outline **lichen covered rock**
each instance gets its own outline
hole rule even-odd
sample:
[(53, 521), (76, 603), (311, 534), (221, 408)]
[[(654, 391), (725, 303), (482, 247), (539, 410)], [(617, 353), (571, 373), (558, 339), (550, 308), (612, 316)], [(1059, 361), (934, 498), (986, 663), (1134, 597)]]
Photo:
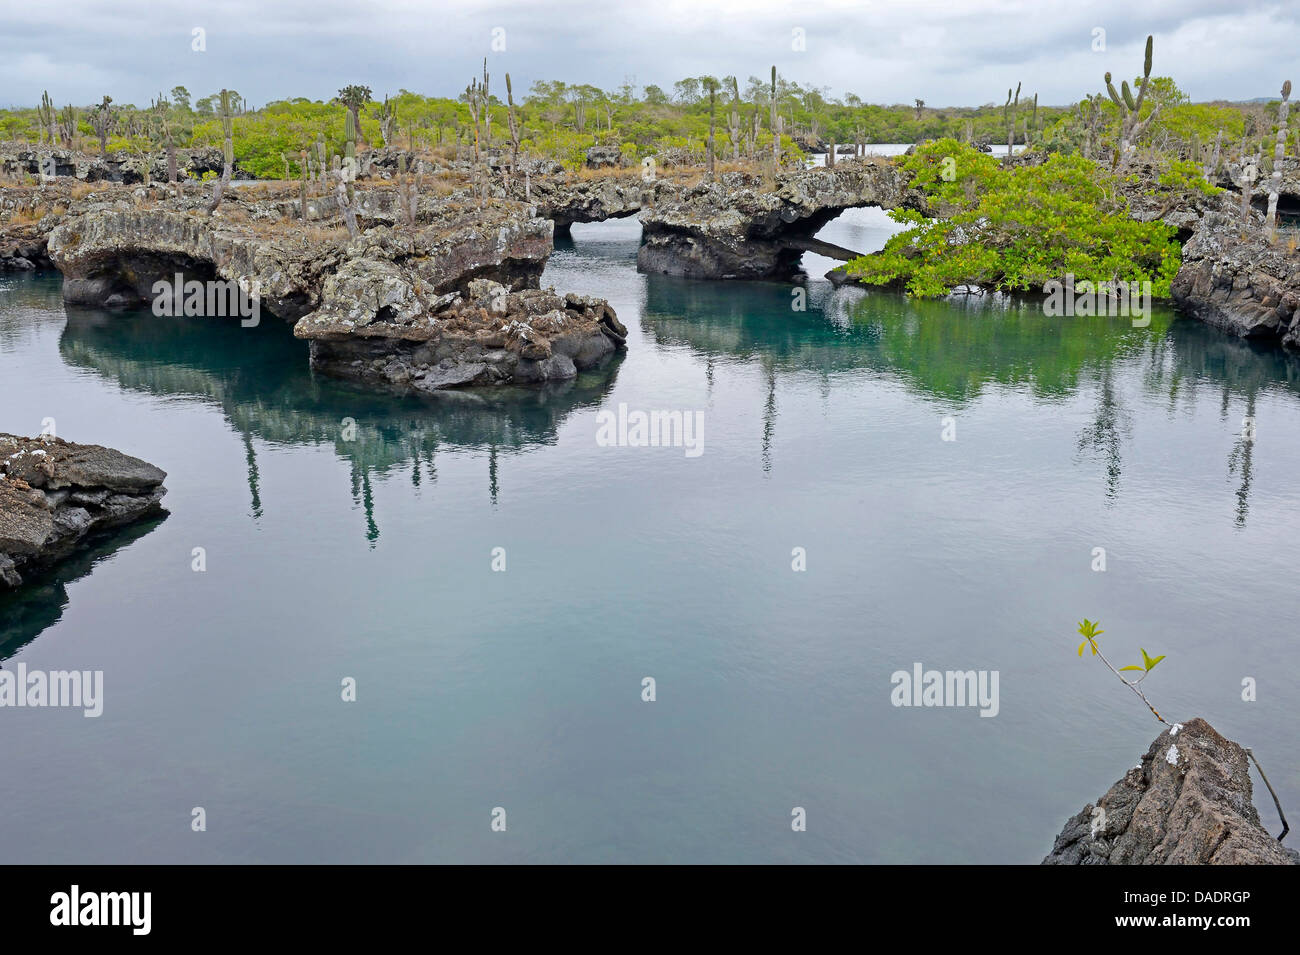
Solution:
[(1202, 718), (1168, 728), (1153, 743), (1139, 765), (1129, 771), (1095, 804), (1090, 804), (1067, 822), (1043, 864), (1295, 864), (1296, 859), (1262, 827), (1253, 802), (1248, 754), (1241, 746), (1222, 737)]
[(0, 433), (0, 587), (17, 587), (28, 569), (43, 567), (72, 553), (85, 538), (96, 532), (124, 525), (160, 511), (166, 473), (144, 461), (102, 446), (76, 444), (53, 438), (27, 438)]
[(312, 340), (312, 367), (323, 373), (403, 390), (431, 391), (475, 385), (537, 382), (573, 378), (579, 370), (593, 367), (624, 346), (627, 333), (610, 306), (602, 299), (537, 289), (514, 289), (490, 279), (472, 279), (463, 291), (433, 297), (421, 288), (419, 279), (391, 264), (352, 275), (344, 288), (326, 290), (326, 301), (349, 302), (347, 317), (307, 315), (295, 328), (295, 335)]

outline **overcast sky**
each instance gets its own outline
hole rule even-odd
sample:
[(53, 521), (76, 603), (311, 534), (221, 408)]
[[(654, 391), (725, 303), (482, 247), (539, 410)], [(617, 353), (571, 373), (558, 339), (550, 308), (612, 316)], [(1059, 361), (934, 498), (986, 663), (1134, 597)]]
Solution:
[[(1155, 75), (1169, 75), (1196, 100), (1276, 96), (1284, 78), (1300, 79), (1300, 1), (1227, 0), (808, 0), (796, 4), (761, 0), (458, 0), (167, 0), (0, 0), (0, 105), (34, 105), (47, 88), (57, 103), (87, 104), (108, 93), (118, 102), (145, 105), (152, 95), (184, 84), (196, 98), (228, 86), (254, 104), (298, 96), (329, 98), (348, 82), (369, 85), (378, 96), (401, 89), (456, 96), (488, 56), (494, 92), (504, 92), (503, 73), (511, 71), (517, 95), (539, 78), (617, 88), (627, 79), (666, 88), (685, 75), (765, 75), (772, 64), (792, 80), (886, 104), (922, 98), (932, 106), (1000, 103), (1017, 80), (1047, 104), (1067, 103), (1100, 89), (1106, 69), (1128, 78), (1140, 72), (1144, 36), (1155, 34)], [(1095, 28), (1105, 30), (1105, 51), (1093, 51)], [(207, 50), (195, 51), (194, 30), (202, 29)], [(797, 49), (795, 30), (802, 30), (804, 50)]]

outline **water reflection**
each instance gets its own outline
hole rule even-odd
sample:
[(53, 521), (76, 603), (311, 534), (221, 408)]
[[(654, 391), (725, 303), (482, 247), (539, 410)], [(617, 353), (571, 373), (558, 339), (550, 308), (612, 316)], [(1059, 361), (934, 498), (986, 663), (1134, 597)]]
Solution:
[(69, 584), (90, 574), (93, 568), (154, 529), (168, 517), (166, 511), (154, 517), (96, 537), (87, 546), (48, 570), (25, 574), (25, 584), (16, 590), (0, 592), (0, 662), (13, 656), (40, 634), (60, 620), (69, 600), (67, 590)]
[[(647, 275), (643, 329), (656, 343), (685, 345), (703, 359), (709, 382), (716, 362), (754, 361), (767, 379), (761, 451), (764, 471), (769, 471), (778, 415), (778, 380), (784, 376), (817, 374), (824, 399), (840, 376), (872, 370), (902, 383), (915, 394), (960, 410), (995, 388), (1028, 392), (1039, 403), (1064, 403), (1081, 394), (1094, 394), (1094, 412), (1076, 440), (1081, 459), (1100, 459), (1107, 499), (1113, 501), (1121, 490), (1125, 445), (1132, 439), (1133, 401), (1160, 402), (1172, 413), (1218, 391), (1222, 419), (1238, 406), (1242, 418), (1253, 421), (1257, 397), (1270, 390), (1300, 395), (1300, 358), (1278, 349), (1231, 338), (1165, 308), (1155, 309), (1146, 328), (1121, 318), (1051, 319), (1030, 299), (978, 296), (932, 301), (812, 283), (806, 312), (792, 308), (791, 286), (777, 283), (715, 283)], [(1245, 523), (1251, 483), (1253, 442), (1243, 435), (1229, 456), (1228, 473), (1238, 484), (1235, 521)], [(1141, 395), (1126, 394), (1118, 385), (1118, 367), (1132, 363), (1140, 366)]]
[(372, 480), (393, 470), (410, 466), (412, 486), (437, 483), (437, 454), (442, 450), (486, 450), (488, 492), (495, 505), (501, 492), (500, 457), (557, 441), (559, 426), (574, 410), (600, 403), (615, 381), (619, 358), (567, 382), (420, 397), (378, 393), (314, 374), (309, 370), (306, 344), (293, 338), (288, 327), (272, 321), (248, 330), (235, 323), (197, 319), (158, 319), (150, 314), (67, 308), (67, 322), (59, 343), (60, 355), (69, 366), (88, 369), (126, 389), (155, 395), (192, 397), (217, 405), (241, 439), (246, 457), (250, 514), (258, 520), (267, 504), (262, 498), (255, 440), (269, 444), (328, 445), (350, 466), (353, 502), (364, 512), (367, 539), (375, 543), (381, 531), (375, 521)]

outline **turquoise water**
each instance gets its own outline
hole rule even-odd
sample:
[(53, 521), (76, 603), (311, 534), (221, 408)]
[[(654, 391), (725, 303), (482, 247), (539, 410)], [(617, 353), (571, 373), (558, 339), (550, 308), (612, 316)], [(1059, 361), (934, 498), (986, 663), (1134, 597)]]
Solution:
[[(1104, 647), (1125, 664), (1146, 650), (1169, 655), (1144, 686), (1170, 717), (1202, 716), (1257, 752), (1287, 807), (1300, 807), (1293, 577), (1300, 451), (1300, 363), (1158, 311), (1145, 330), (1118, 319), (1046, 319), (1029, 304), (919, 303), (813, 283), (801, 313), (787, 285), (691, 282), (635, 274), (636, 223), (580, 225), (553, 256), (544, 282), (609, 298), (630, 331), (627, 357), (566, 387), (421, 400), (374, 396), (309, 373), (304, 346), (271, 319), (257, 327), (63, 309), (57, 276), (0, 277), (0, 431), (34, 433), (52, 416), (62, 437), (120, 447), (168, 470), (167, 518), (113, 539), (23, 595), (0, 598), (0, 655), (6, 667), (103, 670), (104, 716), (89, 720), (74, 710), (0, 709), (0, 858), (7, 862), (485, 861), (662, 862), (1038, 862), (1063, 822), (1139, 760), (1159, 726), (1097, 662), (1076, 657), (1075, 621), (1101, 619)], [(999, 671), (999, 712), (891, 706), (891, 674), (913, 666)], [(703, 412), (705, 453), (597, 444), (598, 412), (619, 407)], [(891, 225), (866, 210), (846, 214), (822, 235), (852, 248), (878, 247)], [(1274, 832), (1277, 814), (1260, 786), (1255, 803)], [(192, 808), (206, 809), (207, 831), (191, 832)], [(806, 809), (807, 832), (791, 831), (792, 808)], [(1241, 700), (1243, 678), (1257, 680), (1257, 702)], [(507, 810), (506, 832), (491, 831), (493, 808)], [(356, 679), (357, 701), (341, 701), (343, 679)], [(1107, 571), (1092, 571), (1094, 547), (1106, 548)], [(206, 549), (206, 572), (191, 570), (193, 548)], [(792, 571), (793, 548), (806, 549), (806, 572)], [(656, 680), (656, 701), (642, 701), (642, 678)], [(1255, 419), (1255, 442), (1240, 439), (1244, 416)], [(492, 571), (493, 548), (505, 548), (506, 571)]]

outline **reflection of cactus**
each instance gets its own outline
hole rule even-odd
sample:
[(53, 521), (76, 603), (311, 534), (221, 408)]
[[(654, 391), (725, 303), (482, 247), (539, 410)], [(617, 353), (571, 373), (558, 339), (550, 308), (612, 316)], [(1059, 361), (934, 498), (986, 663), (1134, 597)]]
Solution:
[(1118, 152), (1116, 158), (1117, 168), (1122, 169), (1126, 164), (1137, 141), (1144, 133), (1159, 112), (1160, 104), (1156, 105), (1144, 121), (1140, 116), (1152, 67), (1153, 37), (1149, 35), (1146, 42), (1143, 77), (1138, 82), (1138, 95), (1134, 97), (1127, 81), (1123, 81), (1120, 93), (1114, 88), (1111, 72), (1106, 72), (1104, 78), (1108, 94), (1120, 113), (1121, 121)]
[(1291, 82), (1287, 79), (1281, 89), (1282, 98), (1278, 110), (1278, 126), (1273, 157), (1271, 163), (1272, 167), (1266, 219), (1266, 225), (1271, 238), (1276, 226), (1278, 200), (1281, 188), (1282, 168), (1288, 130), (1289, 106), (1289, 98), (1291, 91)]

